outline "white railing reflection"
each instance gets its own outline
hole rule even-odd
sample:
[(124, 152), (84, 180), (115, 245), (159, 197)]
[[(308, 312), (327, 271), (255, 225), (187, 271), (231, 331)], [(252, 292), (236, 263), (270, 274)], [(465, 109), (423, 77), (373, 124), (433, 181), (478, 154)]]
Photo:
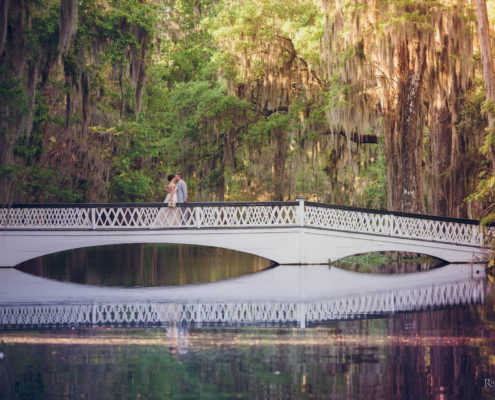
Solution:
[(331, 298), (320, 301), (302, 302), (249, 302), (159, 303), (132, 303), (29, 305), (0, 306), (0, 328), (13, 328), (66, 325), (72, 326), (85, 325), (131, 325), (150, 324), (154, 325), (219, 323), (224, 324), (279, 324), (296, 323), (303, 327), (308, 323), (363, 317), (373, 315), (465, 304), (479, 303), (484, 301), (484, 284), (482, 279), (458, 282), (422, 287)]

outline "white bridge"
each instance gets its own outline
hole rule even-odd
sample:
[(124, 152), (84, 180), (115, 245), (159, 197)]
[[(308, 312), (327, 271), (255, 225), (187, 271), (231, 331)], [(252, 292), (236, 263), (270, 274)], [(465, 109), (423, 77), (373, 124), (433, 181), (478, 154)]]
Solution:
[(295, 323), (303, 328), (308, 324), (340, 319), (347, 319), (400, 312), (483, 302), (485, 290), (484, 283), (485, 269), (483, 265), (450, 265), (429, 271), (402, 275), (377, 275), (358, 273), (325, 266), (280, 266), (255, 274), (220, 282), (179, 287), (129, 288), (109, 288), (58, 282), (30, 275), (11, 268), (0, 270), (0, 279), (3, 287), (0, 291), (0, 328), (17, 328), (45, 325), (68, 325), (189, 324), (220, 323), (239, 324), (278, 324)]
[(477, 221), (444, 218), (421, 215), (333, 206), (299, 200), (294, 202), (230, 203), (189, 203), (172, 207), (162, 204), (16, 205), (0, 209), (0, 267), (10, 267), (30, 259), (52, 253), (76, 248), (105, 245), (136, 243), (169, 243), (203, 245), (225, 248), (258, 255), (280, 264), (324, 264), (346, 256), (369, 252), (390, 251), (414, 252), (432, 256), (450, 262), (475, 262), (481, 260), (485, 252), (483, 233)]

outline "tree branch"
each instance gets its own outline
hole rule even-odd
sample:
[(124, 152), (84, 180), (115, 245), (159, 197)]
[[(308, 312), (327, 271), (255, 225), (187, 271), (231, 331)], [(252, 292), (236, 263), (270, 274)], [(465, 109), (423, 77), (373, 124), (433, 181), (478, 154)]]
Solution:
[(337, 134), (345, 137), (349, 137), (352, 142), (360, 144), (374, 144), (378, 143), (378, 137), (377, 135), (369, 134), (359, 134), (358, 132), (354, 131), (353, 131), (349, 134), (345, 131), (342, 129), (338, 130), (334, 130), (336, 131), (329, 130), (323, 133), (330, 135), (333, 134)]
[(272, 110), (269, 110), (265, 108), (259, 111), (266, 117), (267, 117), (273, 114), (273, 113), (280, 112), (286, 113), (289, 111), (289, 107), (287, 107), (281, 106), (276, 109)]

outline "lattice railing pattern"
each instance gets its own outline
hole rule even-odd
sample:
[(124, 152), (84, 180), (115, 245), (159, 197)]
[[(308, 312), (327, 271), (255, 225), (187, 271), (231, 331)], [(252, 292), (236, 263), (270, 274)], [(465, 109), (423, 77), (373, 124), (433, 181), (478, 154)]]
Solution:
[(120, 229), (153, 228), (206, 227), (254, 227), (287, 226), (295, 225), (297, 220), (297, 206), (291, 205), (208, 206), (186, 207), (132, 207), (112, 207), (74, 208), (67, 207), (53, 208), (0, 208), (0, 228), (7, 229), (58, 229), (62, 228), (85, 229)]
[(87, 229), (92, 227), (90, 209), (86, 208), (0, 208), (0, 228), (15, 229), (58, 229), (62, 228), (81, 229)]
[(392, 232), (392, 236), (408, 238), (416, 238), (434, 241), (442, 241), (463, 244), (469, 244), (481, 246), (483, 243), (483, 233), (478, 225), (466, 224), (455, 222), (441, 221), (443, 220), (422, 219), (398, 216), (394, 216)]
[(372, 234), (414, 239), (479, 246), (483, 246), (483, 233), (478, 225), (425, 218), (397, 216), (392, 214), (367, 212), (325, 207), (310, 206), (306, 205), (304, 215), (304, 225), (334, 230)]
[(305, 206), (305, 214), (304, 225), (341, 231), (370, 233), (384, 235), (390, 235), (391, 229), (391, 215), (371, 213), (341, 209), (311, 206)]
[(273, 227), (302, 226), (333, 230), (460, 244), (483, 246), (483, 233), (478, 225), (438, 219), (403, 216), (386, 213), (307, 204), (301, 203), (248, 204), (204, 205), (181, 207), (131, 206), (53, 207), (26, 207), (0, 208), (0, 229), (92, 229), (96, 230), (117, 229), (159, 229), (190, 228)]
[(307, 322), (352, 318), (375, 314), (390, 313), (398, 311), (411, 311), (451, 305), (478, 303), (484, 301), (484, 284), (482, 280), (475, 280), (464, 282), (452, 283), (434, 286), (393, 291), (382, 293), (365, 294), (358, 296), (344, 297), (321, 302), (307, 304), (306, 317)]
[(253, 227), (286, 226), (296, 225), (297, 220), (297, 206), (290, 205), (262, 206), (214, 207), (201, 207), (200, 211), (202, 227)]
[(304, 321), (313, 322), (361, 317), (374, 314), (383, 314), (404, 311), (425, 309), (444, 306), (476, 303), (484, 301), (484, 284), (482, 279), (426, 287), (332, 298), (315, 302), (262, 302), (242, 303), (238, 302), (216, 303), (144, 303), (79, 305), (42, 305), (8, 306), (0, 307), (0, 328), (51, 325), (119, 325), (138, 324), (211, 323), (254, 324), (262, 323), (279, 324)]

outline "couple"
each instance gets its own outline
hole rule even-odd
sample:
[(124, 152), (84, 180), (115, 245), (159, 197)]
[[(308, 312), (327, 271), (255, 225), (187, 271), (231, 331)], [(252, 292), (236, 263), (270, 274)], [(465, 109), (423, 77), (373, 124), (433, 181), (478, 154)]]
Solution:
[(167, 178), (169, 182), (166, 188), (167, 194), (164, 201), (166, 203), (171, 207), (175, 207), (176, 203), (184, 203), (188, 201), (187, 194), (187, 186), (185, 182), (182, 178), (182, 174), (183, 173), (179, 172), (174, 175), (170, 174)]
[(182, 178), (182, 173), (179, 172), (175, 175), (172, 174), (167, 177), (169, 183), (166, 188), (166, 195), (164, 203), (167, 203), (168, 207), (161, 207), (153, 224), (154, 227), (164, 227), (179, 226), (184, 224), (183, 217), (182, 215), (185, 209), (176, 208), (176, 203), (184, 203), (188, 201), (187, 196), (187, 186), (185, 182)]

